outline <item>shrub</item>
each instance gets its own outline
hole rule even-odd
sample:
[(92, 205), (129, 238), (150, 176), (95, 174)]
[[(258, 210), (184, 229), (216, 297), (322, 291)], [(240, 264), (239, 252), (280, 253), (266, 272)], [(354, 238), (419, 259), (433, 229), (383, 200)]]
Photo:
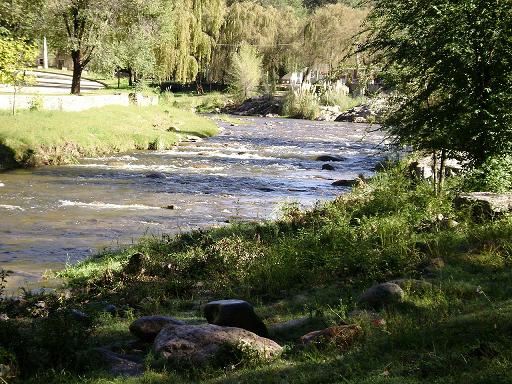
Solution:
[(316, 95), (311, 91), (307, 90), (300, 90), (298, 91), (292, 91), (288, 93), (285, 99), (283, 107), (283, 113), (289, 117), (310, 119), (312, 120), (317, 118), (320, 112), (318, 99)]
[(262, 58), (254, 47), (247, 45), (242, 45), (237, 53), (233, 53), (231, 67), (229, 75), (230, 79), (230, 87), (236, 98), (240, 101), (242, 101), (254, 95), (260, 83), (262, 74)]
[(473, 191), (484, 191), (500, 193), (510, 191), (512, 190), (512, 156), (507, 156), (503, 157), (492, 157), (487, 159), (480, 167), (473, 169), (466, 174), (463, 180), (463, 189)]

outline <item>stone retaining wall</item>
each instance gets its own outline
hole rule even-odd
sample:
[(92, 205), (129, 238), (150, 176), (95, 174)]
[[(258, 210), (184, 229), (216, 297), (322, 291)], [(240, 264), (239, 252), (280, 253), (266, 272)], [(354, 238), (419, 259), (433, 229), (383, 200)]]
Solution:
[[(85, 96), (63, 95), (47, 95), (43, 96), (39, 95), (16, 95), (16, 109), (29, 109), (33, 107), (44, 110), (75, 111), (79, 111), (111, 105), (129, 106), (130, 104), (134, 105), (143, 106), (158, 105), (158, 96), (145, 96), (141, 94), (129, 94), (128, 93), (115, 95), (89, 95)], [(5, 94), (0, 94), (0, 110), (11, 110), (13, 103), (13, 95)]]

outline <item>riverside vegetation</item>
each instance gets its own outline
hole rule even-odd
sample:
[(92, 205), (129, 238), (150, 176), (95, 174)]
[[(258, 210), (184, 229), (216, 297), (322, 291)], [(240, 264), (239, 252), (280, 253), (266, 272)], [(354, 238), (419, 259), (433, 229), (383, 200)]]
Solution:
[[(0, 321), (0, 363), (11, 379), (31, 383), (187, 383), (194, 382), (217, 383), (508, 383), (512, 380), (512, 284), (511, 253), (512, 217), (505, 215), (488, 218), (474, 216), (470, 209), (456, 209), (452, 201), (464, 183), (460, 178), (449, 179), (443, 194), (435, 195), (430, 184), (412, 179), (405, 166), (400, 165), (377, 174), (369, 183), (359, 185), (349, 194), (304, 213), (292, 205), (285, 208), (281, 220), (258, 223), (237, 223), (221, 228), (141, 240), (137, 245), (124, 250), (105, 253), (58, 273), (68, 281), (69, 290), (54, 294), (27, 294), (19, 301), (3, 300), (0, 310), (12, 319)], [(260, 362), (248, 349), (227, 350), (216, 363), (201, 367), (182, 366), (163, 363), (148, 347), (144, 350), (146, 371), (142, 377), (124, 378), (110, 376), (95, 351), (96, 347), (124, 342), (129, 339), (128, 325), (139, 315), (167, 314), (189, 322), (201, 322), (200, 307), (211, 299), (240, 298), (252, 302), (267, 325), (303, 316), (310, 319), (300, 327), (281, 333), (270, 327), (270, 337), (286, 347), (282, 356), (270, 363)], [(398, 278), (416, 279), (406, 286), (404, 301), (380, 309), (378, 314), (386, 322), (372, 323), (366, 316), (352, 318), (349, 313), (362, 307), (356, 298), (372, 284)], [(341, 350), (334, 344), (303, 346), (296, 340), (306, 332), (343, 322), (358, 323), (364, 332), (349, 349)], [(132, 254), (143, 253), (137, 272), (128, 270)], [(78, 321), (71, 310), (87, 312), (87, 321)], [(116, 311), (104, 312), (107, 304), (115, 305)], [(417, 280), (431, 283), (415, 285)]]
[(147, 107), (133, 107), (111, 106), (80, 112), (25, 111), (13, 116), (6, 112), (0, 112), (0, 168), (7, 168), (48, 164), (61, 164), (73, 162), (83, 156), (96, 156), (139, 149), (168, 149), (189, 134), (202, 137), (214, 135), (218, 131), (215, 123), (192, 112), (178, 109), (167, 104), (157, 106)]

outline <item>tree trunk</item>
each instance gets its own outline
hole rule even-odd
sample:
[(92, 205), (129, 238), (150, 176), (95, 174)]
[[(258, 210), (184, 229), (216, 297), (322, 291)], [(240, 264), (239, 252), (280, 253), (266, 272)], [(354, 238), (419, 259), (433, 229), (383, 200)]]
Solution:
[(16, 84), (14, 84), (13, 87), (14, 91), (13, 96), (12, 115), (14, 116), (15, 115), (16, 101), (16, 97), (17, 93)]
[(432, 167), (433, 179), (434, 193), (437, 197), (438, 191), (438, 185), (437, 180), (438, 182), (437, 173), (437, 163), (438, 165), (437, 156), (437, 151), (434, 150), (432, 155), (433, 159), (433, 163)]
[(83, 68), (82, 63), (81, 50), (74, 50), (71, 55), (73, 62), (73, 73), (71, 89), (71, 94), (75, 95), (79, 95), (81, 90), (80, 89), (80, 85)]
[(131, 68), (128, 69), (129, 75), (129, 85), (130, 87), (133, 86), (133, 72)]
[(441, 152), (440, 168), (439, 173), (439, 185), (438, 190), (440, 194), (443, 190), (444, 182), (445, 178), (446, 158), (446, 153), (445, 149), (442, 149)]

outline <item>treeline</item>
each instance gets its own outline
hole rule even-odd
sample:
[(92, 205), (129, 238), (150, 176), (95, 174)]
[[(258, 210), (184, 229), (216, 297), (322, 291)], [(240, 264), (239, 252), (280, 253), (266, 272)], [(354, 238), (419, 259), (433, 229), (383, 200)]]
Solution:
[(112, 0), (107, 2), (100, 0), (4, 0), (0, 5), (0, 36), (9, 36), (38, 44), (46, 35), (51, 49), (71, 55), (75, 77), (73, 93), (79, 93), (79, 80), (84, 67), (98, 72), (113, 73), (119, 69), (128, 70), (133, 79), (151, 79), (157, 82), (169, 81), (182, 83), (203, 82), (201, 81), (226, 83), (232, 58), (242, 45), (252, 45), (261, 57), (264, 82), (272, 84), (289, 71), (321, 64), (333, 73), (343, 67), (356, 65), (345, 55), (357, 45), (354, 37), (367, 13), (366, 9), (358, 6), (355, 1), (330, 4), (323, 1), (293, 0), (230, 1), (222, 0)]

